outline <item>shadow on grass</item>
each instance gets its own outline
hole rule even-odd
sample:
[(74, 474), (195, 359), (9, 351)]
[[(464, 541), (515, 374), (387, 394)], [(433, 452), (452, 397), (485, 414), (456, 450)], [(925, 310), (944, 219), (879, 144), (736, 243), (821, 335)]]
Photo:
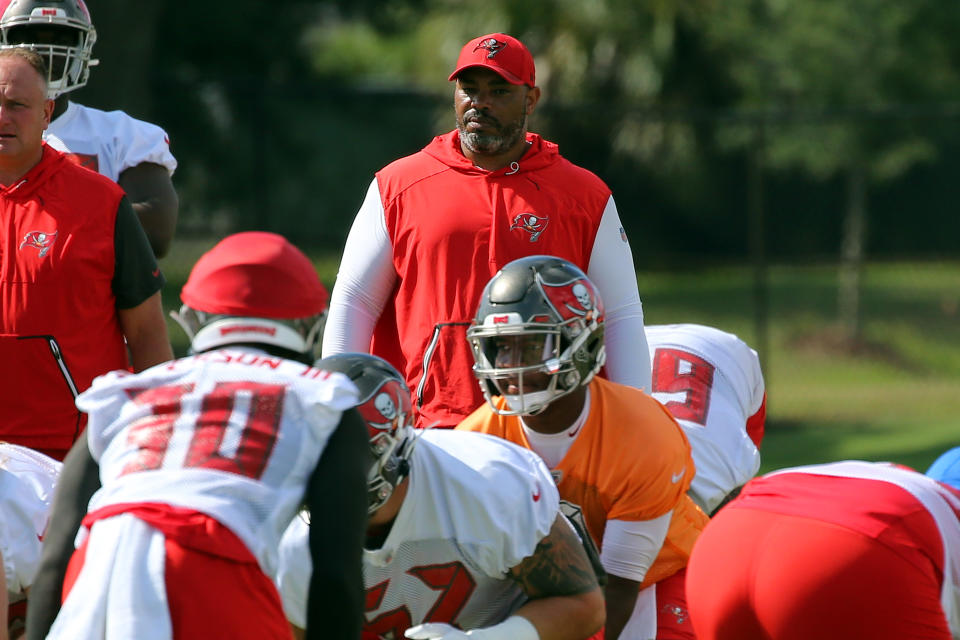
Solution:
[(836, 452), (849, 435), (848, 429), (841, 430), (826, 428), (822, 425), (812, 425), (806, 422), (767, 419), (761, 450), (761, 474), (785, 467), (831, 462), (837, 459)]
[[(860, 437), (875, 431), (875, 426), (867, 422), (821, 423), (814, 424), (788, 420), (768, 420), (762, 445), (760, 474), (787, 467), (825, 463), (848, 459), (860, 459), (872, 461), (887, 461), (902, 464), (923, 473), (941, 453), (954, 446), (960, 445), (960, 437), (924, 447), (911, 447), (907, 444), (899, 445), (892, 439), (889, 445), (876, 448), (868, 456), (845, 453), (849, 448), (848, 444), (852, 436)], [(903, 440), (909, 443), (909, 433), (903, 433)], [(877, 438), (889, 439), (878, 433)]]
[(908, 373), (919, 374), (930, 373), (930, 367), (910, 356), (892, 344), (865, 337), (855, 338), (848, 337), (843, 329), (836, 324), (825, 323), (821, 326), (798, 329), (786, 337), (786, 347), (790, 350), (801, 352), (811, 352), (835, 357), (840, 356), (874, 361)]

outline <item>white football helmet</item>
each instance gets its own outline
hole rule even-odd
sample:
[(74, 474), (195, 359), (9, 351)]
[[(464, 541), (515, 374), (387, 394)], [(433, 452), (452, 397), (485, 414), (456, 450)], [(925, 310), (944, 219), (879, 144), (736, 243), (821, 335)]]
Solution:
[(83, 0), (0, 0), (0, 48), (23, 46), (33, 49), (43, 57), (48, 69), (48, 98), (52, 99), (85, 85), (88, 80), (90, 67), (99, 63), (92, 57), (92, 51), (96, 38), (96, 31), (91, 21), (89, 12)]
[[(467, 333), (474, 355), (474, 372), (491, 407), (501, 415), (532, 415), (540, 412), (556, 399), (588, 384), (605, 362), (604, 336), (604, 307), (594, 285), (580, 269), (568, 261), (553, 256), (530, 256), (508, 263), (486, 285), (475, 317)], [(500, 406), (493, 396), (504, 396), (506, 405)], [(538, 385), (533, 383), (536, 379), (549, 381)]]

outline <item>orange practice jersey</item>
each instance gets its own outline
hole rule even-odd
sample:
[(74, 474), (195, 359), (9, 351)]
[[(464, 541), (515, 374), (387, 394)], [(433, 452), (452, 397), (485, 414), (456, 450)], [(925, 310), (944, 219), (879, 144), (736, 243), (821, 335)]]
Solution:
[[(654, 519), (673, 509), (672, 519), (663, 546), (643, 582), (644, 587), (670, 576), (687, 564), (694, 542), (707, 523), (708, 517), (686, 494), (695, 471), (689, 443), (681, 428), (667, 410), (653, 398), (637, 389), (596, 378), (590, 384), (590, 414), (566, 455), (552, 471), (562, 500), (580, 508), (587, 529), (599, 547), (602, 542), (607, 520), (640, 521)], [(518, 416), (499, 416), (486, 403), (461, 422), (457, 429), (490, 433), (532, 449)]]

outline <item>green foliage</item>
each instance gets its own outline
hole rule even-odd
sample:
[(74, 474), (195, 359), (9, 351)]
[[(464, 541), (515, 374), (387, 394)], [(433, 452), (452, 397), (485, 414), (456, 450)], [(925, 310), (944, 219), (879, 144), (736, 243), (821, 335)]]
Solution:
[[(933, 0), (901, 4), (880, 0), (834, 1), (748, 0), (708, 3), (555, 0), (521, 4), (497, 0), (478, 5), (449, 0), (393, 1), (369, 11), (354, 11), (342, 20), (326, 19), (310, 26), (306, 40), (316, 72), (363, 82), (444, 91), (449, 70), (461, 43), (485, 31), (505, 31), (522, 38), (537, 55), (538, 82), (544, 89), (544, 103), (578, 101), (586, 97), (614, 107), (611, 118), (593, 122), (596, 135), (608, 135), (616, 154), (668, 166), (694, 161), (708, 141), (700, 141), (692, 123), (646, 118), (635, 109), (654, 106), (706, 104), (733, 107), (771, 124), (769, 158), (772, 167), (799, 167), (825, 179), (867, 158), (874, 178), (885, 180), (900, 176), (916, 163), (935, 158), (935, 146), (929, 138), (898, 123), (875, 126), (876, 108), (885, 109), (907, 102), (951, 101), (960, 84), (953, 62), (958, 52), (943, 21), (958, 17), (958, 10)], [(743, 147), (753, 138), (752, 124), (744, 127), (719, 130), (718, 140), (722, 146)], [(808, 125), (811, 117), (834, 121), (812, 135)]]
[[(899, 176), (916, 163), (935, 158), (934, 139), (911, 129), (909, 123), (891, 120), (889, 111), (908, 103), (952, 102), (960, 86), (954, 61), (958, 50), (950, 44), (956, 39), (943, 30), (943, 21), (958, 18), (957, 8), (932, 0), (897, 4), (882, 0), (832, 1), (736, 0), (718, 4), (703, 26), (708, 49), (724, 61), (722, 66), (738, 92), (736, 106), (753, 111), (758, 119), (768, 123), (768, 162), (776, 168), (798, 167), (824, 179), (865, 161), (874, 179), (887, 180)], [(744, 129), (725, 132), (723, 144), (745, 146), (753, 134)], [(811, 136), (810, 120), (815, 117), (833, 121), (829, 129)]]
[[(639, 3), (620, 0), (601, 2), (554, 0), (526, 4), (497, 0), (478, 5), (446, 0), (417, 3), (424, 10), (415, 22), (393, 2), (387, 4), (400, 17), (388, 21), (355, 11), (339, 20), (325, 20), (310, 27), (306, 41), (316, 73), (351, 79), (357, 83), (420, 89), (441, 93), (449, 92), (448, 75), (463, 43), (482, 33), (501, 31), (517, 36), (536, 54), (539, 85), (544, 88), (544, 103), (579, 101), (586, 96), (616, 105), (648, 106), (669, 95), (667, 74), (674, 56), (678, 25), (686, 14), (696, 15), (697, 4), (671, 2)], [(649, 159), (666, 150), (688, 160), (692, 157), (689, 125), (658, 126), (621, 114), (610, 122), (594, 121), (593, 126), (602, 128), (594, 134), (613, 137), (618, 154)]]

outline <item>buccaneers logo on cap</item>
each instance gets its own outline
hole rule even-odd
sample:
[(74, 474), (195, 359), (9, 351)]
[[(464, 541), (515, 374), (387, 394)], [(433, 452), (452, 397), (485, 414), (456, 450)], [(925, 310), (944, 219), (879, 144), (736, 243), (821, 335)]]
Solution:
[(506, 47), (507, 43), (499, 41), (493, 38), (487, 38), (487, 39), (480, 41), (473, 50), (474, 52), (480, 49), (484, 49), (489, 52), (486, 57), (491, 60), (495, 55)]
[(548, 225), (549, 221), (549, 217), (544, 216), (542, 217), (532, 213), (520, 213), (514, 217), (510, 230), (520, 229), (530, 234), (530, 242), (536, 242)]
[(25, 247), (32, 247), (39, 250), (38, 257), (44, 258), (52, 247), (58, 232), (49, 233), (38, 231), (31, 231), (26, 234), (18, 249), (22, 250)]

